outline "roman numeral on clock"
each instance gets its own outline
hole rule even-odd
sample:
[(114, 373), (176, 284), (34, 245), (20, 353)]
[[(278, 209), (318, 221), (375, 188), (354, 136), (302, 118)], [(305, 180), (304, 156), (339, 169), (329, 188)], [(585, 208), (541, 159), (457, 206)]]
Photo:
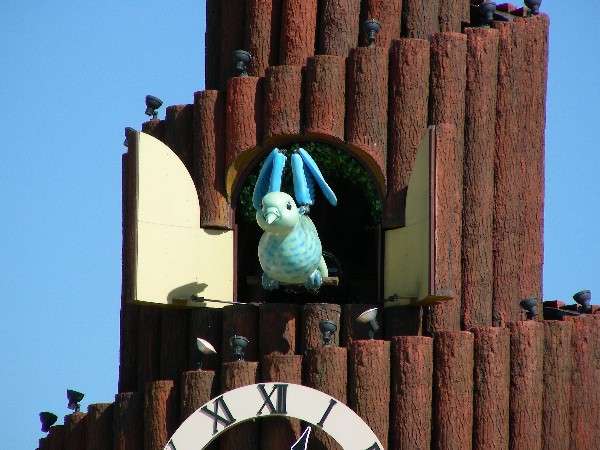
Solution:
[[(201, 412), (213, 419), (213, 435), (218, 433), (218, 424), (220, 424), (225, 428), (235, 423), (236, 419), (232, 415), (229, 408), (226, 403), (222, 396), (216, 399), (213, 403), (213, 409), (212, 411), (205, 406), (201, 408)], [(220, 415), (220, 409), (223, 413), (223, 416)]]
[(381, 447), (378, 446), (377, 443), (375, 443), (370, 447), (365, 450), (382, 450)]
[[(287, 384), (275, 384), (270, 393), (267, 393), (264, 384), (258, 384), (257, 387), (263, 400), (263, 404), (257, 413), (257, 415), (262, 415), (263, 410), (266, 406), (270, 414), (287, 414), (287, 407), (286, 403), (287, 399)], [(275, 393), (275, 402), (274, 404), (272, 398)]]
[(329, 404), (325, 412), (321, 418), (317, 425), (321, 427), (323, 427), (326, 420), (333, 408), (337, 403), (337, 401), (333, 399), (331, 399)]

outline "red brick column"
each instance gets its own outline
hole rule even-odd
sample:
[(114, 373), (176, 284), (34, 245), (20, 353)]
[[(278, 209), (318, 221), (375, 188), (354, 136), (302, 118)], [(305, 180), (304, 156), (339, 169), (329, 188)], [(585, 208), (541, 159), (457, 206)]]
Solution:
[(432, 443), (432, 449), (467, 450), (472, 448), (473, 400), (473, 335), (468, 332), (447, 331), (436, 333), (434, 340), (433, 402), (433, 415), (434, 421)]
[(86, 448), (87, 426), (86, 413), (76, 412), (69, 415), (65, 416), (64, 420), (65, 428), (65, 433), (64, 450), (80, 450)]
[(51, 427), (47, 438), (49, 442), (49, 450), (64, 450), (65, 430), (65, 425), (55, 425)]
[(169, 146), (174, 153), (179, 157), (191, 174), (193, 173), (192, 160), (192, 134), (193, 112), (193, 105), (174, 105), (166, 108), (165, 125), (165, 144)]
[(439, 0), (439, 15), (440, 31), (462, 32), (462, 23), (470, 23), (470, 0)]
[(259, 352), (261, 356), (276, 353), (286, 355), (293, 355), (296, 351), (296, 343), (297, 323), (299, 323), (299, 315), (298, 306), (293, 304), (266, 303), (261, 305), (259, 309)]
[[(376, 46), (388, 49), (393, 41), (401, 37), (402, 0), (365, 0), (363, 10), (363, 20), (375, 19), (381, 24), (381, 29), (376, 38), (375, 43)], [(366, 33), (362, 32), (361, 39), (363, 45), (367, 45)]]
[(413, 167), (419, 145), (427, 133), (428, 113), (428, 103), (430, 60), (430, 47), (428, 41), (417, 39), (403, 39), (393, 42), (390, 54), (389, 120), (388, 129), (389, 139), (387, 161), (387, 191), (386, 206), (384, 212), (384, 225), (388, 228), (395, 228), (403, 225), (405, 198), (405, 193)]
[(493, 275), (493, 231), (495, 134), (498, 67), (498, 30), (482, 28), (470, 28), (465, 31), (467, 35), (467, 78), (465, 124), (464, 169), (462, 252), (463, 257), (462, 278), (463, 291), (462, 310), (463, 327), (492, 325)]
[(403, 336), (393, 338), (391, 346), (391, 406), (390, 429), (390, 448), (408, 448), (416, 450), (429, 450), (431, 445), (432, 397), (433, 347), (432, 338), (419, 336)]
[(349, 349), (348, 398), (348, 404), (370, 427), (377, 436), (385, 449), (388, 447), (389, 414), (390, 394), (390, 345), (388, 341), (374, 340), (353, 341)]
[[(240, 5), (239, 0), (219, 0), (220, 16), (220, 28), (218, 31), (218, 41), (213, 44), (217, 47), (220, 45), (219, 64), (220, 68), (219, 73), (220, 78), (218, 88), (220, 91), (228, 84), (228, 80), (233, 76), (233, 51), (239, 49), (243, 49), (244, 39), (244, 19), (246, 15), (246, 8)], [(208, 52), (213, 50), (207, 47)]]
[(510, 324), (511, 338), (511, 370), (510, 413), (510, 448), (516, 450), (521, 449), (526, 450), (542, 448), (542, 422), (543, 388), (542, 378), (543, 374), (544, 344), (544, 329), (541, 323), (534, 321), (523, 321)]
[(217, 396), (219, 391), (218, 386), (218, 381), (213, 370), (193, 370), (184, 372), (181, 377), (180, 416), (180, 423), (182, 423), (193, 413), (199, 408), (213, 398)]
[(142, 124), (142, 132), (143, 132), (152, 136), (159, 140), (164, 142), (164, 120), (153, 119), (148, 121), (147, 121)]
[(248, 72), (251, 76), (263, 77), (267, 68), (277, 64), (278, 58), (280, 40), (281, 12), (281, 6), (282, 0), (247, 0), (246, 6), (247, 16), (245, 47), (253, 56)]
[(510, 335), (508, 329), (495, 327), (476, 327), (471, 330), (474, 335), (474, 383), (473, 390), (474, 394), (473, 403), (473, 448), (480, 449), (496, 448), (503, 449), (509, 448), (509, 405), (510, 383)]
[(264, 102), (265, 113), (264, 134), (264, 140), (275, 137), (295, 135), (300, 133), (301, 120), (302, 86), (302, 70), (301, 66), (290, 66), (275, 66), (269, 67), (266, 71)]
[(402, 36), (410, 38), (429, 39), (435, 33), (439, 31), (439, 22), (438, 17), (440, 0), (403, 0), (402, 29)]

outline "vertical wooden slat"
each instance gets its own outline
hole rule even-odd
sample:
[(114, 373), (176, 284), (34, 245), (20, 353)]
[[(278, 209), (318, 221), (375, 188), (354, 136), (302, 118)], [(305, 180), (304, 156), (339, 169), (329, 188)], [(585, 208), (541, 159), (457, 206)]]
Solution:
[(520, 278), (523, 267), (522, 251), (523, 237), (521, 197), (523, 177), (521, 162), (519, 157), (520, 133), (522, 126), (521, 76), (523, 60), (523, 26), (517, 22), (495, 22), (493, 26), (499, 30), (499, 55), (496, 124), (496, 141), (494, 201), (494, 275), (493, 325), (502, 327), (513, 320), (517, 320), (520, 313), (519, 300), (523, 298), (520, 286)]
[(306, 351), (322, 347), (322, 338), (319, 326), (321, 320), (329, 320), (333, 322), (337, 325), (337, 330), (333, 338), (331, 345), (338, 346), (339, 344), (340, 321), (341, 315), (341, 306), (336, 304), (316, 303), (308, 303), (303, 306), (302, 313), (302, 319), (300, 353), (305, 354)]
[[(288, 355), (270, 354), (262, 357), (261, 364), (261, 382), (275, 382), (301, 384), (302, 380), (302, 356), (298, 355)], [(262, 422), (260, 437), (261, 439), (261, 448), (268, 449), (275, 449), (286, 448), (298, 439), (301, 431), (300, 423), (297, 419), (277, 418), (272, 418)]]
[(92, 404), (88, 406), (87, 421), (87, 429), (86, 450), (112, 450), (113, 446), (113, 435), (112, 431), (113, 421), (113, 405), (109, 403), (103, 403), (101, 404)]
[(593, 377), (593, 365), (592, 338), (593, 328), (596, 324), (591, 316), (581, 316), (573, 319), (573, 324), (571, 344), (571, 352), (573, 365), (570, 383), (570, 448), (574, 450), (594, 450), (594, 432), (590, 418), (590, 414), (594, 408), (592, 393), (590, 388)]
[(118, 392), (124, 392), (134, 390), (137, 385), (137, 339), (138, 329), (139, 307), (132, 304), (122, 304), (120, 314), (120, 338), (119, 361), (119, 371)]
[(455, 300), (433, 307), (427, 317), (427, 325), (431, 333), (441, 330), (460, 330), (461, 292), (461, 245), (462, 223), (460, 213), (462, 209), (464, 137), (465, 94), (466, 82), (466, 36), (458, 33), (439, 33), (432, 36), (431, 49), (430, 117), (431, 124), (448, 124), (454, 127), (454, 147), (446, 148), (449, 143), (449, 132), (443, 127), (435, 131), (436, 147), (435, 180), (436, 186), (436, 208), (440, 208), (435, 217), (435, 245), (442, 247), (436, 249), (435, 276), (439, 278), (440, 287), (451, 292)]
[(228, 81), (233, 75), (233, 51), (239, 49), (243, 49), (244, 39), (244, 32), (246, 9), (246, 0), (220, 0), (220, 19), (219, 42), (215, 42), (216, 47), (220, 44), (219, 66), (220, 64), (220, 77), (218, 89), (221, 90), (227, 85)]
[(192, 141), (193, 105), (174, 105), (166, 108), (165, 127), (165, 142), (171, 149), (181, 160), (189, 171), (190, 175), (193, 173), (192, 156)]
[(511, 339), (511, 369), (510, 412), (510, 448), (516, 450), (521, 449), (525, 450), (542, 449), (542, 419), (543, 385), (541, 381), (543, 376), (544, 338), (543, 325), (535, 320), (510, 323)]
[(222, 333), (223, 314), (223, 310), (215, 308), (202, 308), (194, 308), (190, 313), (189, 322), (188, 353), (188, 367), (196, 369), (200, 356), (199, 351), (197, 348), (196, 339), (201, 338), (206, 340), (211, 343), (217, 352), (217, 355), (206, 355), (202, 356), (202, 368), (206, 370), (218, 371), (220, 367), (221, 350), (223, 331)]
[(160, 367), (160, 332), (161, 328), (160, 315), (160, 311), (157, 307), (151, 306), (143, 306), (139, 308), (139, 319), (137, 343), (137, 381), (138, 391), (143, 391), (145, 384), (150, 381), (158, 379)]
[[(346, 348), (340, 347), (327, 346), (327, 347), (316, 348), (307, 351), (304, 357), (303, 378), (303, 384), (325, 393), (345, 404), (347, 403), (348, 358)], [(316, 448), (324, 450), (335, 450), (340, 448), (338, 444), (326, 433), (321, 430), (316, 429), (312, 438), (315, 442)]]
[(161, 311), (161, 317), (160, 366), (159, 375), (162, 380), (179, 380), (182, 372), (187, 369), (188, 344), (188, 310), (167, 308)]
[(259, 352), (261, 356), (276, 353), (286, 355), (293, 355), (296, 351), (296, 343), (297, 325), (299, 322), (299, 313), (298, 306), (293, 304), (266, 303), (259, 306)]
[(205, 44), (205, 89), (217, 89), (221, 88), (220, 81), (220, 56), (221, 50), (220, 46), (221, 14), (221, 0), (206, 0), (206, 21)]
[(246, 348), (245, 357), (246, 361), (257, 361), (258, 355), (258, 310), (256, 306), (252, 305), (234, 305), (223, 309), (222, 342), (221, 350), (223, 362), (227, 362), (232, 361), (232, 350), (229, 343), (230, 338), (234, 335), (238, 335), (246, 337), (249, 341), (248, 347)]
[(433, 413), (434, 421), (432, 441), (432, 449), (461, 450), (468, 450), (472, 448), (473, 400), (473, 336), (470, 332), (448, 331), (436, 333), (434, 340), (433, 402)]
[(389, 341), (373, 340), (353, 341), (349, 349), (348, 358), (349, 362), (348, 377), (348, 404), (370, 427), (379, 439), (384, 448), (388, 447), (389, 414), (390, 394), (390, 345)]
[(302, 85), (302, 68), (299, 66), (273, 66), (266, 70), (264, 97), (265, 118), (264, 129), (264, 139), (283, 136), (297, 135), (300, 131), (301, 121)]
[(466, 30), (467, 36), (467, 73), (463, 191), (462, 272), (462, 321), (464, 328), (492, 325), (493, 276), (493, 234), (495, 131), (498, 69), (498, 30), (482, 28), (470, 28)]
[(225, 133), (224, 110), (224, 93), (217, 91), (201, 91), (194, 94), (193, 140), (193, 178), (197, 184), (200, 209), (200, 223), (202, 227), (232, 229), (231, 209), (227, 200), (225, 192), (225, 156), (224, 137)]
[(473, 403), (473, 448), (477, 450), (494, 449), (508, 449), (509, 441), (509, 404), (510, 382), (510, 334), (507, 328), (487, 327), (478, 327), (471, 329), (474, 335), (474, 383), (473, 390), (474, 394)]
[(248, 73), (253, 76), (263, 77), (268, 66), (276, 65), (278, 58), (280, 40), (281, 0), (247, 0), (247, 23), (246, 30), (245, 47), (252, 55), (252, 60), (250, 64)]
[(319, 8), (319, 19), (317, 47), (319, 54), (332, 55), (340, 56), (345, 58), (348, 54), (350, 50), (358, 45), (359, 35), (359, 22), (361, 6), (361, 0), (321, 0)]
[(147, 383), (144, 392), (144, 450), (162, 450), (170, 437), (176, 430), (178, 423), (178, 400), (174, 383), (172, 380), (161, 380)]
[[(50, 429), (48, 436), (49, 442), (49, 450), (64, 450), (65, 430), (65, 425), (53, 425)], [(114, 450), (120, 450), (119, 448)]]
[(347, 80), (346, 141), (363, 148), (373, 161), (379, 173), (385, 176), (387, 141), (388, 80), (388, 53), (385, 49), (374, 47), (360, 47), (352, 50), (348, 59)]
[(470, 10), (470, 0), (439, 0), (439, 14), (438, 14), (440, 29), (443, 32), (448, 31), (457, 32), (461, 32), (463, 22), (469, 22)]
[[(404, 0), (366, 0), (363, 4), (362, 18), (361, 25), (365, 20), (374, 19), (380, 23), (381, 29), (376, 38), (375, 45), (379, 47), (389, 48), (393, 40), (400, 38), (401, 34), (402, 4)], [(363, 45), (368, 45), (366, 33), (361, 32), (361, 41)]]
[[(254, 362), (240, 361), (236, 361), (223, 364), (221, 371), (222, 375), (221, 384), (221, 390), (223, 393), (243, 386), (256, 384), (258, 379), (258, 363)], [(220, 438), (220, 450), (258, 449), (260, 440), (258, 423), (254, 420), (240, 424), (231, 430), (225, 432)]]
[(227, 84), (226, 115), (226, 169), (230, 166), (242, 152), (256, 147), (262, 138), (262, 86), (258, 77), (232, 77)]
[(440, 0), (403, 0), (402, 23), (402, 36), (410, 38), (429, 39), (435, 33), (439, 31), (439, 19), (438, 17), (440, 5)]
[(215, 371), (211, 370), (191, 370), (183, 373), (181, 378), (180, 399), (180, 424), (184, 421), (199, 408), (210, 400), (218, 395), (218, 380), (215, 375)]
[(519, 92), (522, 103), (521, 110), (524, 117), (520, 123), (521, 129), (520, 151), (522, 155), (524, 173), (523, 178), (523, 195), (522, 216), (523, 230), (522, 237), (523, 257), (521, 271), (521, 290), (524, 298), (534, 297), (539, 299), (542, 295), (543, 261), (544, 247), (543, 243), (544, 209), (544, 161), (545, 125), (547, 73), (548, 61), (548, 17), (543, 14), (525, 19), (518, 19), (519, 22), (524, 22), (523, 77), (520, 86), (527, 86), (526, 92)]
[(571, 382), (572, 360), (571, 344), (573, 324), (571, 321), (544, 321), (544, 334), (543, 399), (542, 436), (543, 442), (542, 449), (547, 450), (568, 450), (570, 446), (570, 398), (571, 392), (569, 386)]
[(340, 139), (344, 139), (344, 125), (346, 104), (345, 99), (346, 87), (345, 72), (346, 74), (345, 58), (336, 56), (321, 55), (309, 58), (306, 72), (306, 78), (304, 98), (305, 102), (304, 106), (306, 118), (305, 123), (305, 133), (332, 136)]
[(391, 347), (391, 406), (390, 429), (390, 448), (422, 450), (429, 450), (431, 445), (432, 397), (433, 349), (432, 339), (428, 337), (416, 336), (393, 337)]
[(113, 411), (113, 450), (138, 450), (143, 448), (144, 439), (143, 408), (143, 394), (136, 392), (130, 392), (126, 393), (116, 394)]
[(279, 62), (284, 65), (297, 65), (304, 66), (308, 57), (314, 56), (315, 46), (317, 15), (317, 0), (282, 0), (282, 12), (281, 35)]
[(388, 130), (389, 140), (387, 160), (387, 195), (384, 213), (384, 227), (389, 228), (395, 228), (404, 225), (405, 194), (419, 145), (427, 132), (430, 59), (430, 49), (429, 42), (421, 39), (401, 39), (394, 42), (390, 53), (389, 117)]
[(65, 426), (65, 437), (64, 450), (81, 450), (86, 448), (86, 439), (87, 435), (86, 424), (86, 413), (76, 412), (69, 415), (65, 416), (64, 422)]

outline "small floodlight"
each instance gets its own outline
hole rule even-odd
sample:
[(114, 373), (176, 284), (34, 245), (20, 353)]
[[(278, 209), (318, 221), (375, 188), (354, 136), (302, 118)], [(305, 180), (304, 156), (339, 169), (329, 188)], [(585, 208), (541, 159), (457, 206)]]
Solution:
[(84, 394), (80, 392), (74, 390), (68, 389), (67, 391), (67, 395), (68, 403), (67, 407), (75, 412), (79, 412), (80, 410), (80, 403), (84, 397)]
[(233, 51), (233, 61), (235, 74), (238, 76), (248, 76), (247, 70), (248, 64), (252, 61), (252, 56), (249, 52), (244, 50), (239, 49)]
[(377, 20), (373, 19), (368, 20), (364, 21), (363, 26), (365, 32), (367, 36), (367, 42), (369, 47), (374, 46), (377, 35), (381, 29), (381, 25)]
[(157, 119), (158, 115), (157, 110), (162, 106), (163, 102), (162, 100), (156, 97), (151, 95), (147, 95), (145, 99), (146, 109), (145, 114), (149, 116), (153, 119)]
[(330, 345), (332, 343), (335, 333), (337, 330), (337, 325), (333, 321), (327, 320), (321, 320), (319, 324), (319, 328), (322, 336), (323, 345), (326, 346)]
[(41, 424), (41, 431), (46, 433), (49, 432), (51, 426), (55, 424), (58, 418), (56, 414), (46, 411), (39, 413), (39, 416)]
[(588, 313), (592, 312), (591, 302), (592, 298), (590, 290), (582, 290), (573, 295), (575, 302), (581, 306), (581, 311), (584, 313)]
[(197, 370), (202, 368), (203, 357), (205, 356), (217, 354), (216, 350), (212, 344), (206, 340), (200, 338), (196, 338), (196, 344), (197, 348), (200, 354), (197, 364)]
[(244, 360), (245, 350), (250, 340), (242, 336), (235, 335), (231, 337), (229, 342), (232, 349), (232, 355), (234, 359), (240, 361)]
[(537, 315), (537, 299), (533, 298), (528, 298), (530, 299), (525, 299), (520, 302), (520, 304), (521, 308), (525, 310), (527, 317), (528, 321), (534, 319)]
[(380, 328), (377, 320), (378, 308), (374, 308), (367, 310), (360, 314), (355, 320), (359, 323), (369, 324), (370, 326), (369, 334), (370, 340), (374, 338), (375, 334)]
[(481, 25), (486, 26), (490, 26), (494, 19), (494, 15), (496, 11), (497, 7), (496, 3), (491, 1), (486, 0), (482, 2), (479, 6), (479, 12), (481, 20)]
[(525, 0), (525, 4), (529, 9), (533, 15), (535, 15), (539, 14), (539, 10), (542, 2), (542, 0)]

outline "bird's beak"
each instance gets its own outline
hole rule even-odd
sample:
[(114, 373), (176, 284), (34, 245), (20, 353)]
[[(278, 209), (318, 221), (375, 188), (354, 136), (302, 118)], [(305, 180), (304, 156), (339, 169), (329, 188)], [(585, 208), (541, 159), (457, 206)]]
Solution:
[(274, 222), (280, 217), (280, 213), (278, 209), (274, 207), (269, 207), (264, 214), (265, 221), (270, 225)]

